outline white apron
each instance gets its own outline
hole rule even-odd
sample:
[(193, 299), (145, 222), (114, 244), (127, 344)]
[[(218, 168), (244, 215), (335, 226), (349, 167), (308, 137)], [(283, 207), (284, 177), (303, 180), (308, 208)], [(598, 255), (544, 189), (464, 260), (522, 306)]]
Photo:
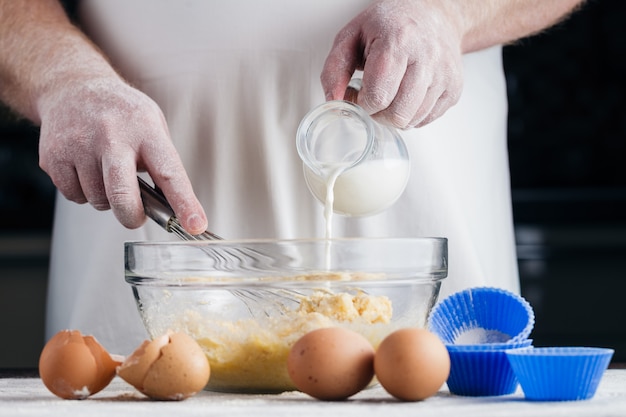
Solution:
[[(369, 3), (363, 0), (264, 0), (189, 0), (184, 2), (161, 0), (84, 0), (80, 8), (83, 26), (127, 79), (158, 102), (165, 113), (173, 139), (209, 219), (209, 230), (228, 238), (297, 238), (324, 237), (325, 226), (322, 207), (306, 187), (295, 145), (295, 134), (301, 117), (324, 100), (318, 76), (336, 32)], [(333, 236), (408, 236), (415, 237), (440, 236), (449, 238), (449, 275), (442, 287), (442, 296), (469, 286), (488, 285), (519, 291), (512, 221), (506, 136), (506, 93), (499, 46), (465, 56), (465, 88), (460, 102), (440, 119), (427, 127), (403, 133), (412, 159), (412, 172), (406, 192), (390, 210), (371, 217), (356, 219), (334, 216)], [(98, 212), (88, 205), (75, 205), (59, 195), (56, 206), (47, 313), (47, 338), (61, 329), (72, 328), (96, 336), (112, 353), (129, 354), (146, 336), (129, 286), (124, 280), (123, 241), (176, 239), (150, 222), (134, 232), (121, 227), (110, 212)]]

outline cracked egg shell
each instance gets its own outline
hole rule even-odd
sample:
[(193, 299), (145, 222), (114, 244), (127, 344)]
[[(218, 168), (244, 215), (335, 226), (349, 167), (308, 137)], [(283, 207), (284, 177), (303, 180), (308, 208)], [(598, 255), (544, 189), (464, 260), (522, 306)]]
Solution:
[(97, 341), (93, 336), (83, 336), (78, 330), (63, 330), (54, 335), (44, 346), (39, 359), (39, 374), (44, 384), (53, 394), (65, 399), (83, 399), (100, 391), (108, 385), (115, 375), (116, 368), (121, 362), (109, 354)]
[(146, 341), (129, 356), (117, 369), (117, 374), (123, 379), (145, 395), (153, 399), (166, 400), (182, 400), (196, 394), (207, 385), (210, 375), (210, 368), (208, 360), (198, 343), (185, 333), (169, 332), (150, 341)]

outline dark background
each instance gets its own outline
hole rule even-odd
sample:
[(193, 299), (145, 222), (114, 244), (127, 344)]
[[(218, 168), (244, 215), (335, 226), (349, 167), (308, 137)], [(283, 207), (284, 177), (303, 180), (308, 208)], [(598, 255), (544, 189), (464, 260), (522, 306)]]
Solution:
[(588, 2), (583, 9), (555, 28), (505, 49), (504, 57), (509, 95), (509, 147), (513, 204), (522, 292), (536, 311), (536, 325), (532, 335), (536, 345), (590, 345), (616, 348), (615, 361), (626, 362), (626, 32), (625, 28), (626, 2), (619, 0), (597, 0)]
[[(536, 345), (579, 345), (612, 347), (616, 348), (615, 361), (626, 362), (626, 152), (626, 2), (619, 0), (589, 0), (583, 9), (555, 28), (505, 48), (504, 55), (509, 95), (509, 145), (513, 203), (522, 291), (535, 310), (536, 324), (532, 335)], [(37, 167), (37, 129), (0, 108), (0, 328), (16, 343), (0, 343), (0, 368), (34, 368), (43, 343), (43, 323), (48, 256), (55, 192), (47, 176)]]

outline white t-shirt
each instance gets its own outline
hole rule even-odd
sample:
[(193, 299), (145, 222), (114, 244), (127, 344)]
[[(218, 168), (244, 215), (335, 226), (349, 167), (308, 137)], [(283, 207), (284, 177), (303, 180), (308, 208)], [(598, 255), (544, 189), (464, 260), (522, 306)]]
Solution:
[[(168, 121), (171, 135), (209, 219), (209, 230), (227, 238), (299, 238), (323, 237), (326, 229), (322, 206), (307, 189), (295, 145), (296, 126), (308, 111), (325, 100), (318, 77), (336, 32), (368, 5), (366, 0), (324, 0), (306, 1), (280, 0), (189, 0), (184, 2), (163, 0), (84, 0), (79, 11), (85, 30), (105, 52), (123, 75), (159, 103)], [(491, 285), (519, 292), (511, 209), (506, 134), (507, 103), (500, 46), (464, 56), (465, 89), (459, 103), (438, 120), (424, 128), (403, 132), (413, 165), (406, 192), (391, 209), (376, 215), (359, 219), (334, 216), (333, 236), (447, 237), (449, 241), (449, 276), (443, 283), (441, 296), (470, 286)], [(130, 287), (124, 280), (123, 242), (130, 240), (176, 240), (150, 221), (139, 230), (127, 230), (108, 212), (99, 212), (87, 205), (76, 205), (59, 196), (54, 224), (47, 321), (47, 337), (64, 328), (74, 328), (95, 336), (112, 352), (127, 354), (147, 337), (136, 308)]]

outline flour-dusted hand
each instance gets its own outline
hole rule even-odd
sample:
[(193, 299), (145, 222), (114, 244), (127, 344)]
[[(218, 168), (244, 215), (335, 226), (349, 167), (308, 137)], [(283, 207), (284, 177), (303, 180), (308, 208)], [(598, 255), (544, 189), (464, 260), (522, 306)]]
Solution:
[(399, 128), (406, 128), (424, 125), (436, 119), (459, 100), (462, 89), (462, 79), (461, 22), (458, 16), (458, 10), (447, 0), (381, 0), (374, 3), (345, 26), (337, 35), (333, 46), (327, 58), (321, 77), (327, 99), (341, 99), (347, 85), (355, 70), (363, 70), (363, 86), (359, 94), (357, 103), (375, 117)]
[(146, 222), (136, 174), (146, 170), (163, 192), (185, 229), (194, 235), (204, 232), (207, 226), (206, 215), (194, 193), (189, 179), (170, 138), (165, 118), (156, 103), (147, 96), (129, 85), (116, 73), (107, 60), (83, 33), (72, 25), (59, 2), (48, 0), (31, 0), (22, 2), (0, 0), (0, 99), (19, 113), (41, 126), (39, 154), (41, 168), (47, 172), (58, 189), (67, 199), (79, 203), (89, 203), (98, 210), (110, 209), (125, 227), (136, 228)]
[(459, 100), (462, 90), (462, 55), (497, 45), (501, 45), (543, 30), (562, 19), (584, 1), (580, 0), (545, 1), (541, 0), (379, 0), (374, 2), (344, 27), (337, 35), (320, 76), (327, 100), (342, 99), (347, 85), (355, 70), (363, 70), (363, 86), (356, 102), (375, 117), (399, 128), (418, 127), (431, 122), (442, 115)]
[(126, 84), (120, 79), (93, 79), (83, 80), (79, 78), (66, 87), (45, 96), (37, 103), (41, 122), (40, 147), (40, 165), (48, 174), (58, 189), (67, 199), (79, 203), (89, 203), (98, 210), (111, 209), (119, 221), (126, 227), (135, 228), (144, 223), (145, 217), (136, 178), (137, 171), (147, 171), (162, 190), (187, 230), (194, 234), (202, 233), (206, 228), (206, 217), (195, 195), (180, 159), (171, 141), (165, 119), (158, 105), (143, 93)]

